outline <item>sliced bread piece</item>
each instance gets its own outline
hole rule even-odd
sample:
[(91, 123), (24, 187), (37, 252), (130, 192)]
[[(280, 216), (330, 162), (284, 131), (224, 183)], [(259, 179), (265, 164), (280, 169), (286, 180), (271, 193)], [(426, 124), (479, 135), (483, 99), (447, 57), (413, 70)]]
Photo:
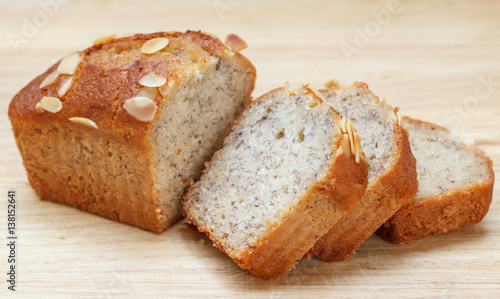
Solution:
[(324, 261), (343, 261), (351, 254), (388, 219), (414, 196), (417, 190), (416, 163), (410, 149), (407, 133), (399, 123), (397, 110), (381, 100), (371, 92), (366, 84), (357, 82), (348, 87), (341, 87), (336, 82), (332, 81), (326, 84), (327, 89), (319, 91), (325, 96), (325, 102), (331, 106), (343, 116), (352, 120), (352, 125), (359, 134), (368, 167), (368, 187), (360, 203), (354, 208), (345, 214), (314, 246), (314, 253)]
[(255, 68), (246, 58), (232, 50), (211, 34), (188, 31), (141, 34), (120, 38), (107, 38), (99, 40), (92, 47), (69, 55), (22, 89), (13, 99), (9, 108), (9, 115), (30, 183), (41, 199), (67, 204), (98, 215), (160, 233), (182, 218), (181, 199), (189, 185), (190, 180), (199, 178), (204, 164), (222, 144), (223, 138), (228, 135), (235, 121), (249, 102), (255, 79)]
[(388, 241), (399, 244), (408, 243), (426, 236), (443, 233), (472, 224), (480, 222), (488, 211), (492, 199), (494, 180), (494, 173), (492, 167), (492, 162), (483, 152), (472, 145), (466, 144), (447, 130), (434, 124), (405, 117), (402, 125), (409, 131), (412, 150), (417, 160), (417, 169), (419, 184), (418, 191), (412, 201), (401, 209), (382, 226), (378, 229), (377, 233)]
[(185, 212), (189, 221), (210, 237), (216, 247), (223, 251), (241, 267), (262, 278), (276, 279), (291, 268), (342, 215), (358, 203), (366, 187), (367, 166), (360, 155), (358, 136), (351, 130), (342, 130), (342, 119), (332, 108), (322, 102), (317, 93), (306, 86), (292, 91), (285, 88), (279, 88), (265, 94), (249, 106), (224, 142), (223, 148), (214, 155), (199, 181), (190, 188), (183, 202)]

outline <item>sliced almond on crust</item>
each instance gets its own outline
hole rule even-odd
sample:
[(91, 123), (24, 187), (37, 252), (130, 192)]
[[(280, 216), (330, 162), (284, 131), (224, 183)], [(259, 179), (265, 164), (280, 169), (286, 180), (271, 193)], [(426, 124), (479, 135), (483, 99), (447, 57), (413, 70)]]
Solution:
[(45, 78), (40, 85), (39, 88), (43, 88), (51, 84), (58, 78), (59, 74), (57, 71), (58, 70), (55, 70), (46, 77)]
[(118, 36), (115, 34), (107, 36), (106, 36), (98, 39), (94, 41), (94, 45), (104, 44), (105, 43), (116, 38)]
[(146, 97), (136, 97), (129, 99), (125, 102), (123, 106), (126, 111), (135, 118), (141, 121), (149, 121), (153, 119), (156, 113), (157, 109), (156, 103), (150, 99)]
[(354, 128), (350, 119), (343, 117), (340, 118), (342, 119), (337, 122), (339, 129), (343, 134), (342, 146), (342, 150), (349, 159), (352, 153), (355, 157), (356, 163), (358, 163), (362, 160), (364, 160), (363, 151), (361, 147), (360, 140), (359, 136)]
[(74, 75), (76, 69), (83, 59), (83, 55), (80, 53), (76, 52), (71, 54), (70, 54), (63, 59), (60, 63), (57, 69), (57, 70), (59, 74), (63, 74)]
[(44, 112), (43, 111), (42, 107), (41, 109), (41, 104), (39, 101), (35, 106), (36, 111), (40, 113)]
[(152, 100), (155, 100), (159, 93), (159, 92), (158, 88), (154, 87), (142, 87), (136, 95), (136, 97), (144, 97), (148, 98)]
[(354, 133), (354, 139), (355, 157), (356, 163), (360, 163), (360, 159), (361, 159), (362, 152), (360, 144), (360, 139), (358, 134), (356, 133)]
[(58, 98), (54, 97), (44, 96), (39, 103), (36, 104), (35, 109), (40, 112), (42, 110), (49, 111), (47, 112), (55, 113), (59, 112), (62, 108), (62, 103)]
[(229, 34), (226, 38), (225, 43), (231, 48), (233, 52), (237, 53), (244, 49), (248, 47), (248, 45), (245, 41), (235, 34)]
[(166, 95), (170, 89), (170, 86), (167, 84), (164, 85), (158, 88), (159, 91), (162, 96), (166, 96)]
[(139, 79), (139, 84), (146, 87), (158, 87), (163, 86), (166, 82), (168, 80), (164, 77), (153, 72), (151, 72)]
[(59, 97), (61, 97), (65, 95), (71, 86), (72, 82), (74, 77), (73, 76), (69, 76), (71, 77), (66, 78), (64, 82), (62, 83), (57, 92)]
[(338, 82), (334, 80), (331, 80), (329, 81), (324, 84), (325, 88), (337, 87), (339, 86)]
[(168, 78), (166, 84), (163, 85), (158, 88), (159, 91), (162, 96), (166, 96), (166, 95), (170, 89), (175, 83), (175, 79), (171, 78)]
[(312, 87), (308, 86), (308, 87), (312, 92), (313, 94), (319, 98), (324, 102), (325, 100), (324, 96), (316, 89)]
[(349, 136), (346, 134), (343, 135), (342, 145), (342, 149), (347, 158), (350, 158), (351, 154), (349, 142)]
[(320, 103), (316, 100), (311, 100), (308, 104), (309, 107), (312, 108), (318, 105)]
[(291, 91), (292, 92), (289, 88), (289, 83), (290, 82), (286, 81), (284, 86), (282, 90), (281, 97), (283, 98), (287, 98), (285, 97), (290, 96)]
[(167, 46), (169, 42), (169, 39), (164, 37), (160, 37), (158, 38), (154, 38), (145, 42), (141, 48), (141, 52), (145, 54), (152, 54), (160, 50), (161, 50)]
[(354, 153), (355, 153), (354, 140), (353, 131), (354, 133), (352, 123), (350, 119), (348, 119), (347, 122), (347, 132), (349, 139), (351, 152)]
[(347, 121), (345, 117), (342, 117), (342, 127), (341, 125), (342, 131), (343, 133), (347, 133)]
[(98, 129), (98, 128), (97, 124), (93, 121), (87, 118), (81, 117), (72, 117), (68, 119), (73, 122), (78, 123)]
[(342, 118), (336, 118), (336, 125), (338, 129), (341, 133), (343, 133), (342, 130)]

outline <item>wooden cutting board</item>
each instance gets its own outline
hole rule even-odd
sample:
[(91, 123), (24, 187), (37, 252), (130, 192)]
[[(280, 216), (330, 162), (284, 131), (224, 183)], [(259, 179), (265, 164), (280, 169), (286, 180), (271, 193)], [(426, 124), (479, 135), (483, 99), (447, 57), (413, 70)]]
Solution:
[(367, 82), (375, 93), (401, 109), (402, 114), (438, 123), (472, 139), (491, 156), (498, 173), (500, 159), (500, 2), (494, 1), (262, 1), (224, 0), (202, 1), (119, 1), (44, 0), (40, 1), (3, 1), (0, 5), (0, 172), (2, 200), (0, 204), (1, 237), (7, 245), (7, 190), (15, 190), (17, 199), (16, 292), (7, 290), (9, 248), (3, 245), (0, 251), (0, 297), (78, 297), (101, 298), (150, 297), (260, 297), (281, 298), (314, 296), (337, 297), (500, 298), (500, 194), (497, 185), (490, 211), (482, 223), (401, 246), (392, 245), (373, 235), (346, 262), (329, 264), (318, 260), (302, 261), (279, 281), (263, 281), (239, 268), (204, 237), (181, 222), (161, 236), (82, 212), (66, 206), (40, 201), (29, 185), (7, 118), (8, 103), (15, 93), (52, 64), (53, 60), (86, 47), (100, 36), (171, 30), (201, 29), (223, 37), (235, 32), (247, 40), (250, 47), (242, 52), (256, 65), (258, 72), (255, 97), (288, 81), (292, 84), (309, 83), (318, 87), (331, 78), (346, 82), (357, 80)]

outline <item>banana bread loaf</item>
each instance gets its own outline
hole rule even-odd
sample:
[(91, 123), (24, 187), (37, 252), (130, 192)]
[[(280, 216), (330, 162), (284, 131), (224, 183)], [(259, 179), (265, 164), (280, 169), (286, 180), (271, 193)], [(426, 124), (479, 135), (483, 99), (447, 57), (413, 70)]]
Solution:
[(9, 115), (30, 183), (42, 199), (67, 204), (98, 215), (160, 233), (182, 217), (181, 199), (190, 181), (199, 177), (204, 164), (221, 145), (224, 137), (229, 133), (235, 119), (249, 102), (255, 79), (255, 69), (248, 60), (228, 47), (212, 35), (200, 32), (187, 31), (136, 35), (122, 38), (109, 37), (101, 39), (88, 49), (70, 54), (22, 89), (13, 99), (9, 108)]

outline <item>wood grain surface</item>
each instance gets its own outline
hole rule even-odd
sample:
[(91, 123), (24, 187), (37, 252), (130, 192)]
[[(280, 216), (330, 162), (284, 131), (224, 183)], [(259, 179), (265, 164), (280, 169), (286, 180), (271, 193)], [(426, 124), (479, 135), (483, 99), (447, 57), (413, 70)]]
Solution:
[(161, 236), (91, 215), (69, 207), (41, 201), (30, 187), (10, 127), (7, 115), (8, 104), (17, 91), (67, 53), (88, 47), (97, 38), (111, 34), (126, 35), (132, 33), (194, 29), (212, 32), (223, 39), (228, 33), (237, 33), (248, 42), (249, 48), (241, 52), (255, 64), (258, 72), (255, 97), (288, 81), (292, 84), (309, 83), (317, 87), (332, 78), (345, 82), (357, 80), (366, 82), (375, 93), (401, 109), (402, 114), (438, 123), (470, 138), (493, 159), (498, 174), (500, 163), (500, 1), (260, 1), (240, 0), (176, 1), (60, 0), (0, 1), (0, 193), (0, 238), (7, 243), (7, 190), (17, 190), (17, 289), (15, 293), (7, 290), (7, 245), (0, 248), (0, 297), (87, 298), (167, 297), (290, 298), (298, 297), (381, 298), (500, 298), (500, 190), (497, 184), (490, 210), (482, 223), (401, 246), (389, 244), (376, 236), (370, 237), (346, 262), (329, 264), (316, 259), (302, 261), (279, 281), (263, 281), (239, 268), (204, 237), (181, 222)]

